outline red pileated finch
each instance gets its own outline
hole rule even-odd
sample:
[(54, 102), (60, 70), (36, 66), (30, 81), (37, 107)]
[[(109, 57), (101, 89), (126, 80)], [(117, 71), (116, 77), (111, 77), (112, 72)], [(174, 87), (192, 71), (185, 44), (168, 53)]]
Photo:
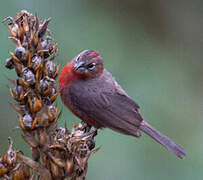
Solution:
[(185, 150), (182, 146), (177, 144), (173, 141), (152, 127), (144, 120), (139, 111), (139, 107), (128, 95), (115, 80), (112, 76), (104, 67), (102, 58), (97, 51), (89, 50), (84, 50), (65, 66), (60, 74), (59, 79), (59, 90), (61, 97), (62, 101), (70, 110), (74, 114), (87, 124), (93, 126), (97, 128), (103, 128), (107, 127), (111, 129), (124, 134), (138, 137), (141, 135), (141, 131), (145, 133), (161, 144), (170, 151), (180, 158), (183, 159), (186, 154)]

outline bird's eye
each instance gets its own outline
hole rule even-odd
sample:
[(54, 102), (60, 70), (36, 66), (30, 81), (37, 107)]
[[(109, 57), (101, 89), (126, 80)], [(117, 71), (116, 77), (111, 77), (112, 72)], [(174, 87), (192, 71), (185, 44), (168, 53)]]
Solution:
[(88, 63), (88, 68), (89, 70), (93, 70), (96, 64), (97, 63), (90, 63), (89, 65)]

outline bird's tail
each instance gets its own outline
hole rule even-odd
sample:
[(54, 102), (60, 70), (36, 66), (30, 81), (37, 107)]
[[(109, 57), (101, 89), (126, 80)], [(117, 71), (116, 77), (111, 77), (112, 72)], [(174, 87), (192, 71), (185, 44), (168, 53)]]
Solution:
[(166, 136), (162, 134), (158, 131), (149, 125), (146, 121), (142, 121), (141, 125), (140, 125), (139, 129), (151, 137), (166, 148), (178, 157), (178, 158), (183, 159), (186, 154), (186, 152), (185, 150), (181, 145), (177, 144), (172, 140)]

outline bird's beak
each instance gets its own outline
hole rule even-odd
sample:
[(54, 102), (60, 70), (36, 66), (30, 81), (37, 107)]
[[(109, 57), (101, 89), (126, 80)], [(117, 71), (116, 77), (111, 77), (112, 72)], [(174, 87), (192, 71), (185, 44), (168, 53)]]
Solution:
[(78, 69), (83, 67), (84, 66), (84, 62), (79, 62), (75, 64), (74, 67), (74, 71), (77, 71)]

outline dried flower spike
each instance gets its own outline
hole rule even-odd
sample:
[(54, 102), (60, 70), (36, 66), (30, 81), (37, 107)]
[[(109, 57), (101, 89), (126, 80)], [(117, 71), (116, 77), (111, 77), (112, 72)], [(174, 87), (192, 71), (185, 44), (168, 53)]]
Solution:
[(9, 52), (10, 58), (6, 60), (6, 68), (11, 69), (15, 69), (17, 76), (17, 80), (10, 80), (15, 86), (8, 88), (15, 103), (11, 105), (18, 114), (18, 123), (23, 133), (22, 137), (30, 147), (32, 159), (23, 155), (12, 148), (13, 142), (9, 141), (10, 146), (6, 154), (0, 158), (0, 177), (16, 180), (26, 180), (30, 179), (51, 180), (57, 179), (62, 180), (68, 179), (73, 180), (84, 180), (87, 172), (88, 160), (98, 149), (94, 150), (95, 144), (94, 138), (97, 132), (84, 124), (73, 124), (71, 133), (65, 128), (57, 128), (61, 113), (58, 113), (58, 108), (54, 103), (57, 97), (58, 93), (56, 86), (56, 80), (60, 66), (54, 61), (58, 51), (57, 45), (47, 29), (49, 23), (51, 19), (47, 18), (42, 24), (37, 15), (33, 15), (22, 9), (15, 18), (9, 17), (3, 21), (8, 22), (7, 26), (10, 33), (10, 38), (15, 46), (14, 52)]
[[(19, 112), (19, 123), (20, 127), (24, 130), (26, 129), (33, 130), (38, 126), (36, 121), (34, 121), (37, 112), (41, 109), (45, 102), (49, 99), (49, 105), (55, 107), (53, 103), (56, 99), (58, 92), (56, 91), (55, 84), (56, 76), (57, 78), (58, 67), (54, 61), (56, 53), (50, 59), (46, 59), (52, 54), (57, 51), (57, 44), (54, 42), (52, 36), (50, 39), (50, 31), (46, 38), (47, 26), (51, 19), (45, 20), (41, 25), (38, 17), (31, 14), (24, 10), (17, 14), (16, 18), (9, 17), (4, 21), (9, 20), (8, 27), (11, 35), (10, 39), (13, 41), (15, 46), (17, 46), (13, 52), (9, 52), (11, 58), (7, 60), (6, 65), (7, 69), (11, 69), (15, 68), (18, 78), (17, 82), (19, 82), (14, 89), (10, 88), (10, 91), (13, 98), (20, 106), (25, 105), (27, 113), (22, 115), (21, 111), (18, 108), (17, 112)], [(45, 124), (51, 124), (58, 115), (54, 113), (50, 113), (53, 117)], [(43, 53), (48, 52), (45, 57)], [(47, 45), (42, 45), (45, 41)], [(31, 91), (32, 96), (28, 95)], [(18, 107), (16, 104), (15, 107)]]

